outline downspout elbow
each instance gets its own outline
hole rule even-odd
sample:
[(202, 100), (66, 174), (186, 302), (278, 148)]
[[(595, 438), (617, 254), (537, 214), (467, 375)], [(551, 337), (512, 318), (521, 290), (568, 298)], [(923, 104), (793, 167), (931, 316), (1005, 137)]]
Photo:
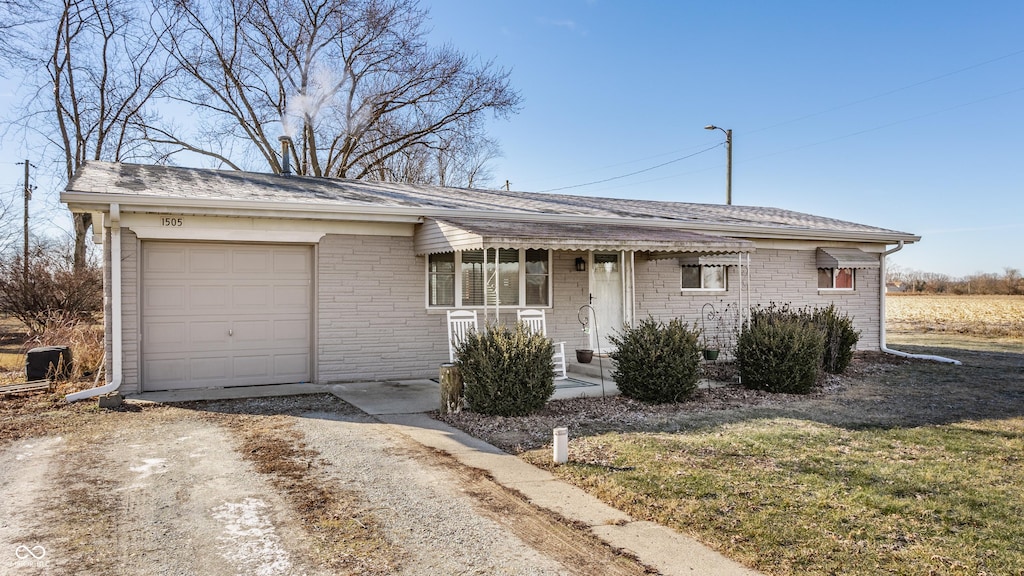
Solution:
[(886, 306), (885, 302), (886, 296), (886, 284), (885, 280), (886, 270), (885, 265), (887, 256), (903, 249), (905, 243), (901, 239), (896, 247), (881, 254), (880, 271), (880, 351), (884, 353), (906, 358), (919, 359), (951, 364), (956, 365), (962, 365), (960, 361), (953, 359), (935, 355), (913, 354), (895, 350), (888, 348), (886, 344), (886, 316), (885, 312)]

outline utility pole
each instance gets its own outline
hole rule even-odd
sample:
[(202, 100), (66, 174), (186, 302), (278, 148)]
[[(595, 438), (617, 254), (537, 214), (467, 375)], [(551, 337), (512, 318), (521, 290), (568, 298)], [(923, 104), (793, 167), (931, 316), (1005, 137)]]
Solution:
[(732, 137), (732, 129), (726, 129), (713, 125), (704, 126), (706, 130), (717, 130), (721, 131), (725, 134), (726, 138), (725, 144), (727, 153), (727, 181), (726, 202), (727, 206), (732, 204), (732, 146), (733, 142)]
[(29, 202), (31, 198), (30, 171), (30, 163), (27, 158), (24, 163), (25, 170), (24, 173), (24, 242), (23, 265), (23, 276), (24, 284), (27, 288), (29, 277)]

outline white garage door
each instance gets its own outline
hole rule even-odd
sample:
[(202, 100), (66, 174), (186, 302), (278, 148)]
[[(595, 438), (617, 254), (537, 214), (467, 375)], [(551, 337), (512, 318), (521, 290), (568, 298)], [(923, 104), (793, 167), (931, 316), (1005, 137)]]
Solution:
[(142, 300), (142, 381), (144, 390), (160, 390), (288, 383), (309, 381), (311, 368), (312, 252), (311, 247), (297, 246), (148, 242), (143, 244)]

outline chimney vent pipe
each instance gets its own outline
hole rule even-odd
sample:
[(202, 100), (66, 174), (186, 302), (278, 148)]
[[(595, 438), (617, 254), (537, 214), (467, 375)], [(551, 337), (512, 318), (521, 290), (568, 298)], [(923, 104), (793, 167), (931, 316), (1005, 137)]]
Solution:
[(290, 136), (280, 136), (279, 139), (281, 145), (282, 165), (281, 174), (286, 176), (290, 174), (290, 150), (292, 143)]

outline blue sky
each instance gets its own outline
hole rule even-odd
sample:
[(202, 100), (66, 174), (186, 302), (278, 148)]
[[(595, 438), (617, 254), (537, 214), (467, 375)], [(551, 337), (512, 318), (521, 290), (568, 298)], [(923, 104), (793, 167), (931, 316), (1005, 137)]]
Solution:
[[(433, 0), (425, 3), (431, 10), (434, 38), (512, 69), (512, 80), (526, 98), (522, 111), (510, 120), (493, 122), (491, 132), (502, 144), (504, 156), (495, 163), (495, 179), (519, 190), (543, 191), (616, 177), (690, 155), (722, 142), (723, 133), (702, 128), (711, 124), (734, 130), (733, 203), (772, 206), (844, 219), (919, 234), (924, 239), (891, 258), (898, 266), (956, 275), (1024, 268), (1024, 39), (1024, 2), (876, 1), (705, 1), (651, 2), (494, 0), (486, 1)], [(717, 203), (725, 200), (725, 150), (719, 148), (631, 177), (561, 191), (574, 194)]]
[[(1024, 34), (1024, 3), (1015, 1), (698, 1), (630, 2), (598, 0), (421, 0), (431, 13), (432, 38), (511, 69), (513, 83), (525, 97), (520, 114), (491, 123), (490, 132), (502, 144), (503, 156), (494, 162), (495, 185), (508, 180), (519, 190), (722, 204), (725, 197), (725, 153), (722, 132), (703, 130), (708, 123), (734, 130), (733, 203), (786, 208), (919, 234), (924, 238), (891, 258), (898, 266), (956, 276), (1024, 267)], [(21, 181), (23, 146), (8, 135), (0, 145), (0, 191), (14, 190)], [(0, 108), (13, 104), (10, 81), (0, 85)], [(55, 202), (55, 195), (43, 189), (32, 210)]]

